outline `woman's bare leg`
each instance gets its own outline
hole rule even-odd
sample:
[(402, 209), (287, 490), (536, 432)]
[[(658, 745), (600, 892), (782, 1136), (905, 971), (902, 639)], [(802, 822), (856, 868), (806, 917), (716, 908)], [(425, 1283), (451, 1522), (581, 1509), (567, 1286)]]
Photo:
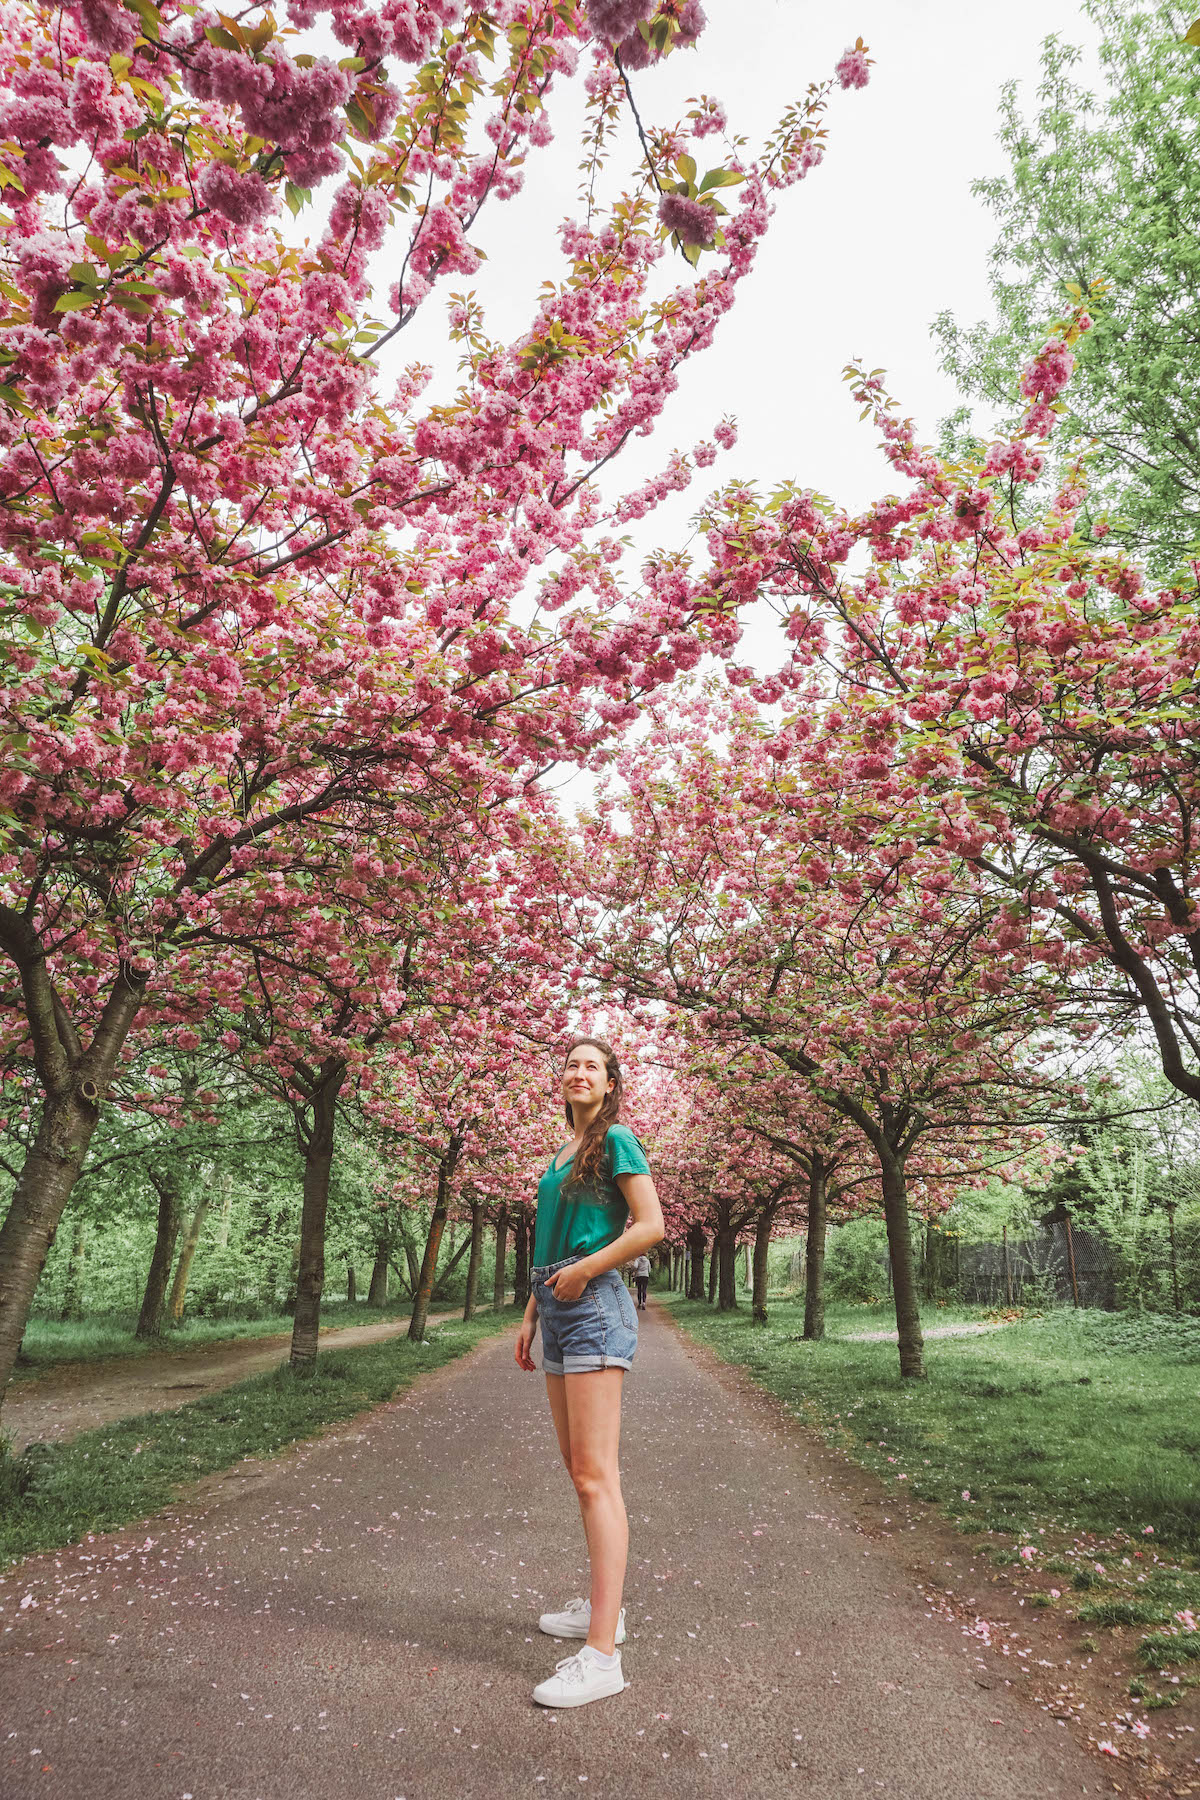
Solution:
[(623, 1369), (606, 1369), (564, 1375), (561, 1379), (566, 1405), (568, 1465), (579, 1500), (591, 1565), (591, 1625), (587, 1641), (594, 1649), (610, 1656), (614, 1650), (628, 1551), (628, 1525), (621, 1489), (618, 1463)]
[(571, 1472), (571, 1439), (563, 1375), (546, 1374), (545, 1378), (549, 1402), (560, 1450), (567, 1470)]

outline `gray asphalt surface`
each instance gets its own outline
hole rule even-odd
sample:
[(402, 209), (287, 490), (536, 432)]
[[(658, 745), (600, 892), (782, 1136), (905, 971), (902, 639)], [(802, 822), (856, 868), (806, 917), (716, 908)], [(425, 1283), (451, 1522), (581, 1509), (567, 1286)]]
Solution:
[(830, 1463), (767, 1399), (717, 1378), (651, 1310), (626, 1396), (623, 1472), (632, 1531), (624, 1694), (570, 1713), (533, 1707), (529, 1691), (569, 1649), (537, 1633), (537, 1613), (585, 1589), (585, 1561), (574, 1495), (558, 1459), (541, 1379), (516, 1370), (508, 1332), (420, 1382), (401, 1399), (269, 1463), (243, 1465), (183, 1505), (135, 1529), (29, 1562), (0, 1578), (0, 1791), (6, 1800), (316, 1800), (508, 1800), (514, 1796), (636, 1800), (643, 1796), (821, 1796), (823, 1800), (1043, 1800), (1113, 1791), (1106, 1771), (1047, 1716), (988, 1675), (956, 1623), (929, 1615), (890, 1540), (862, 1533)]

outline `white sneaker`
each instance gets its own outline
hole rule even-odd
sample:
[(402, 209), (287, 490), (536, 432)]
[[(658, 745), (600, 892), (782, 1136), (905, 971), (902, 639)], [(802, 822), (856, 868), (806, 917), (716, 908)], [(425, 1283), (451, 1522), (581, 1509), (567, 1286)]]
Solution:
[[(569, 1602), (563, 1612), (542, 1614), (539, 1620), (539, 1629), (545, 1634), (562, 1639), (577, 1638), (586, 1639), (590, 1631), (591, 1613), (590, 1600), (578, 1597)], [(617, 1647), (626, 1641), (625, 1610), (621, 1609), (614, 1641)]]
[(592, 1658), (586, 1645), (584, 1650), (559, 1662), (555, 1674), (538, 1685), (533, 1692), (533, 1700), (542, 1706), (558, 1709), (578, 1707), (597, 1699), (622, 1692), (625, 1686), (619, 1652), (611, 1668), (603, 1668)]

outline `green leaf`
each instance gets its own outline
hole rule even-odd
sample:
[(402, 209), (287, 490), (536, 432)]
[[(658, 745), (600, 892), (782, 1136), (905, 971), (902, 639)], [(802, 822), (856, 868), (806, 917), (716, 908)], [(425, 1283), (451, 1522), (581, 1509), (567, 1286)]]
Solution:
[(74, 291), (63, 295), (55, 303), (53, 309), (54, 313), (67, 313), (93, 306), (97, 303), (98, 295), (94, 292)]
[(1191, 26), (1181, 41), (1200, 48), (1200, 19), (1198, 19)]
[(690, 185), (696, 181), (697, 168), (694, 158), (687, 154), (683, 154), (676, 158), (676, 167), (679, 172)]
[(357, 98), (353, 96), (346, 102), (343, 109), (352, 127), (360, 136), (367, 137), (374, 128), (373, 122)]
[(141, 21), (145, 37), (153, 41), (158, 41), (160, 21), (158, 9), (153, 0), (122, 0), (125, 7), (135, 13)]
[(701, 194), (717, 188), (741, 184), (745, 179), (744, 174), (725, 168), (719, 168), (707, 172), (697, 191)]

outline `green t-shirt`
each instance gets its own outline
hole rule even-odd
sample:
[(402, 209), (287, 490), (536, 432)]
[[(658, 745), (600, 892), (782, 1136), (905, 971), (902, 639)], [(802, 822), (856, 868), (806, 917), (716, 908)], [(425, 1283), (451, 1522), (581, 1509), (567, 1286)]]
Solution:
[(534, 1266), (543, 1267), (574, 1256), (587, 1255), (612, 1243), (625, 1229), (629, 1209), (614, 1177), (629, 1173), (650, 1173), (649, 1165), (638, 1139), (629, 1128), (617, 1122), (607, 1130), (604, 1165), (594, 1185), (570, 1184), (573, 1156), (558, 1170), (553, 1161), (539, 1182), (534, 1255)]

